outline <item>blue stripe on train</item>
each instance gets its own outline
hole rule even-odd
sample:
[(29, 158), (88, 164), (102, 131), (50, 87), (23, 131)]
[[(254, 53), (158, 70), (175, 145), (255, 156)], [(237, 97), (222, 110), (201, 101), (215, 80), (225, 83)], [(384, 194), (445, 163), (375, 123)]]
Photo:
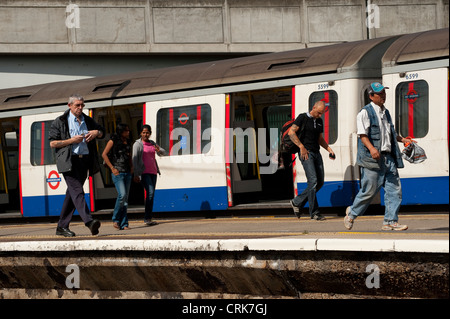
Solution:
[[(41, 196), (33, 196), (23, 197), (23, 217), (32, 217), (55, 216), (59, 216), (61, 211), (62, 206), (65, 196), (65, 195)], [(89, 194), (85, 194), (85, 198), (89, 208), (90, 198)], [(78, 214), (76, 210), (74, 214)]]
[(416, 178), (409, 178), (401, 179), (402, 191), (402, 205), (429, 204), (449, 204), (449, 176), (440, 176), (438, 177)]
[(211, 210), (224, 210), (228, 208), (227, 190), (227, 186), (220, 186), (218, 187), (192, 188), (170, 189), (160, 190), (162, 189), (157, 189), (155, 193), (154, 205), (153, 209), (155, 212), (178, 211), (188, 211)]
[[(439, 177), (415, 178), (405, 178), (401, 179), (402, 191), (402, 205), (449, 204), (449, 176), (441, 176)], [(339, 207), (351, 205), (360, 187), (359, 182), (343, 181), (337, 181), (333, 182), (326, 182), (322, 188), (318, 193), (317, 198), (320, 207)], [(307, 183), (297, 183), (299, 195), (306, 187)], [(384, 191), (382, 188), (381, 193), (381, 204), (384, 205)]]
[[(324, 184), (317, 194), (317, 198), (319, 207), (334, 207), (349, 206), (352, 202), (358, 191), (359, 187), (359, 183), (350, 181), (334, 181), (332, 182), (325, 182)], [(301, 194), (303, 190), (307, 187), (307, 183), (297, 183), (298, 194)], [(308, 202), (305, 206), (308, 207)]]
[[(227, 193), (227, 188), (224, 186), (222, 187), (189, 188), (160, 190), (156, 190), (153, 210), (156, 212), (213, 210), (224, 210), (228, 208)], [(29, 217), (52, 216), (59, 216), (65, 195), (56, 195), (52, 196), (37, 196), (23, 197), (23, 217)], [(85, 194), (85, 197), (89, 207), (89, 195)]]
[[(220, 210), (225, 210), (228, 208), (227, 199), (227, 189), (225, 185), (221, 187), (189, 188), (156, 190), (154, 205), (154, 212), (177, 211)], [(401, 179), (403, 196), (402, 205), (433, 204), (449, 204), (449, 176), (440, 176), (442, 177), (410, 178)], [(341, 207), (351, 205), (359, 189), (359, 182), (343, 181), (336, 181), (334, 182), (326, 182), (318, 194), (318, 198), (319, 206), (326, 207)], [(23, 197), (23, 209), (24, 217), (53, 216), (59, 216), (62, 204), (66, 195), (56, 195), (51, 197), (43, 196)], [(299, 194), (306, 187), (306, 183), (298, 183)], [(382, 205), (384, 205), (384, 191), (382, 190), (381, 195)], [(86, 200), (89, 206), (89, 195), (86, 193)]]

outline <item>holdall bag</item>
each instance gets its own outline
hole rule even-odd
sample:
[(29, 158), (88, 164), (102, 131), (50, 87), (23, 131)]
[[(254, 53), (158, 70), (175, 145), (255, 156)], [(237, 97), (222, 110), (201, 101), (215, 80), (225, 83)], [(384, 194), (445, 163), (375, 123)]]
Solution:
[(411, 163), (416, 164), (420, 163), (426, 160), (428, 158), (427, 157), (423, 148), (419, 146), (416, 142), (411, 142), (413, 143), (407, 143), (404, 148), (402, 152), (402, 158)]
[[(300, 150), (298, 146), (292, 142), (290, 138), (288, 133), (290, 128), (294, 122), (295, 120), (296, 119), (292, 119), (284, 124), (281, 129), (280, 136), (280, 142), (281, 140), (280, 146), (280, 150), (281, 152), (285, 152), (289, 154), (295, 154), (299, 152)], [(302, 125), (299, 132), (298, 131), (297, 135), (299, 139), (303, 136), (305, 127), (306, 125), (306, 113), (301, 113), (302, 117), (301, 121)]]

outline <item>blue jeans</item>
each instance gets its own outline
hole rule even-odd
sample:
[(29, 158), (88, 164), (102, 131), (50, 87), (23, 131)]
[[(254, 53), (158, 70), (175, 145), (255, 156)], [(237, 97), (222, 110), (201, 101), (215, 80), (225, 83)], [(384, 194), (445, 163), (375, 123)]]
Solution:
[(112, 180), (114, 183), (118, 194), (113, 214), (112, 218), (113, 222), (117, 222), (120, 229), (128, 226), (128, 219), (127, 215), (128, 201), (129, 192), (132, 178), (132, 173), (120, 173), (117, 176), (111, 173), (112, 177)]
[(145, 207), (145, 212), (144, 219), (147, 220), (151, 220), (152, 218), (153, 207), (155, 188), (156, 187), (157, 175), (155, 174), (142, 174), (141, 177), (141, 182), (146, 192)]
[(293, 200), (293, 204), (298, 207), (303, 207), (308, 201), (309, 205), (309, 213), (311, 218), (318, 213), (318, 204), (316, 194), (321, 188), (324, 184), (324, 169), (322, 157), (320, 153), (310, 152), (307, 160), (303, 160), (299, 155), (299, 157), (303, 166), (307, 180), (307, 187), (300, 195), (296, 196)]
[(381, 155), (380, 164), (380, 170), (375, 170), (364, 168), (362, 168), (361, 181), (361, 187), (354, 201), (349, 214), (350, 218), (354, 219), (359, 216), (363, 215), (375, 196), (383, 186), (385, 193), (384, 197), (385, 203), (385, 212), (383, 224), (392, 224), (398, 222), (398, 212), (400, 208), (402, 199), (402, 192), (400, 180), (397, 168), (393, 159), (390, 154), (386, 155)]

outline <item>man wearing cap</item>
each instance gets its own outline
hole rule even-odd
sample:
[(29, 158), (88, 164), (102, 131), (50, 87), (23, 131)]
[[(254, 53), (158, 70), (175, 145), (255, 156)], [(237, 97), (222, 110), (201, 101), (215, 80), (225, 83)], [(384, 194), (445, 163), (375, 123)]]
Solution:
[(404, 167), (399, 147), (396, 142), (410, 143), (411, 140), (398, 136), (394, 128), (390, 114), (384, 105), (386, 97), (385, 87), (381, 84), (377, 82), (371, 84), (368, 91), (371, 102), (362, 109), (357, 116), (357, 133), (359, 138), (357, 148), (357, 163), (361, 168), (361, 188), (356, 196), (352, 206), (347, 207), (344, 220), (344, 224), (347, 229), (351, 229), (355, 219), (359, 216), (363, 215), (377, 193), (383, 187), (385, 191), (385, 212), (382, 230), (395, 230), (400, 231), (405, 230), (409, 227), (398, 223), (398, 213), (402, 199), (402, 192), (399, 175), (397, 169)]

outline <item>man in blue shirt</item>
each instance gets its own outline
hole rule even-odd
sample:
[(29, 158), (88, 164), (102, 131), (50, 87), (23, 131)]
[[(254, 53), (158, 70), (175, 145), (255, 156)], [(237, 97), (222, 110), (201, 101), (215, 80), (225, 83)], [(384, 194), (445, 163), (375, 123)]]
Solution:
[[(69, 112), (68, 118), (69, 130), (71, 137), (76, 137), (74, 136), (80, 135), (84, 136), (89, 133), (86, 124), (84, 120), (84, 116), (81, 112), (79, 119), (71, 112)], [(73, 154), (80, 155), (88, 155), (89, 153), (88, 147), (85, 138), (80, 143), (72, 144), (72, 150)]]
[(63, 174), (67, 186), (67, 190), (56, 232), (56, 234), (67, 237), (71, 237), (76, 236), (74, 232), (70, 231), (69, 224), (76, 209), (85, 224), (90, 230), (93, 235), (98, 234), (98, 230), (100, 226), (100, 221), (92, 219), (85, 197), (83, 186), (87, 178), (88, 172), (90, 176), (94, 175), (100, 168), (97, 158), (97, 150), (95, 139), (104, 137), (104, 129), (91, 118), (83, 113), (84, 103), (84, 98), (79, 95), (73, 95), (69, 98), (68, 109), (65, 113), (54, 120), (49, 133), (50, 146), (56, 149), (57, 166), (58, 172)]

